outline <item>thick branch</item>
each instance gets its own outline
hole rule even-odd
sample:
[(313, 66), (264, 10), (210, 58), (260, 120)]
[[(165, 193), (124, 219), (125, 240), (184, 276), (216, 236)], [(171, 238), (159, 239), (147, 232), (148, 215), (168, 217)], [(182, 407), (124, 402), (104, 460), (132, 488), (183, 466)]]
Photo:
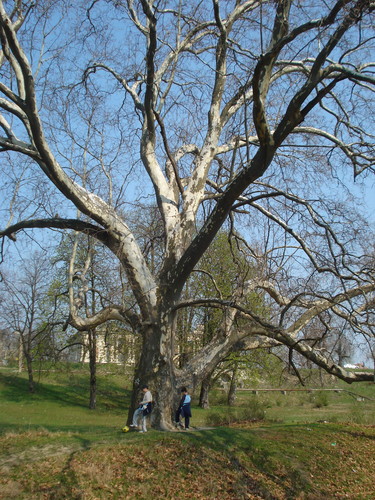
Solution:
[(303, 356), (322, 368), (329, 373), (348, 383), (367, 381), (374, 381), (373, 373), (350, 372), (339, 365), (329, 360), (315, 349), (311, 347), (304, 341), (297, 340), (292, 336), (283, 331), (278, 333), (274, 332), (273, 338), (285, 345), (292, 348)]
[(187, 278), (203, 254), (207, 249), (225, 220), (231, 209), (235, 201), (249, 185), (261, 176), (267, 168), (271, 162), (275, 151), (270, 150), (266, 153), (261, 147), (255, 155), (249, 166), (240, 171), (229, 185), (225, 193), (221, 196), (204, 225), (185, 252), (175, 268), (169, 269), (169, 279), (172, 287), (179, 289), (183, 286)]
[(0, 238), (7, 236), (14, 240), (17, 232), (24, 229), (37, 228), (64, 229), (70, 229), (84, 233), (97, 239), (108, 246), (109, 238), (110, 238), (107, 230), (93, 224), (77, 219), (72, 219), (52, 218), (50, 219), (37, 219), (21, 221), (15, 224), (10, 226), (4, 230), (0, 231)]
[(261, 55), (260, 60), (254, 71), (254, 75), (252, 80), (254, 104), (253, 109), (253, 119), (254, 123), (260, 143), (264, 147), (273, 146), (273, 140), (268, 126), (265, 106), (265, 102), (269, 87), (272, 70), (278, 55), (282, 47), (278, 42), (285, 36), (288, 30), (288, 20), (291, 4), (291, 0), (281, 0), (278, 5), (273, 30), (272, 39), (266, 55)]

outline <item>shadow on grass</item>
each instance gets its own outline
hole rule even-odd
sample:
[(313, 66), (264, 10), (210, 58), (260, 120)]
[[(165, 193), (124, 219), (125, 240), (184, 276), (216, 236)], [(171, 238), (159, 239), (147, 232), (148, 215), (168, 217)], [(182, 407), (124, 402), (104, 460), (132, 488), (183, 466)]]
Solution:
[[(342, 429), (341, 432), (357, 439), (375, 440), (375, 434), (370, 434), (370, 432), (358, 431), (351, 429)], [(370, 428), (375, 426), (372, 426), (368, 429), (372, 429)]]
[(19, 376), (11, 375), (5, 375), (0, 373), (0, 383), (4, 386), (1, 397), (3, 401), (21, 403), (25, 404), (32, 403), (39, 400), (48, 401), (60, 401), (75, 406), (81, 406), (84, 401), (84, 395), (78, 392), (72, 387), (60, 386), (41, 383), (36, 383), (36, 392), (32, 394), (28, 390), (28, 384), (27, 380)]
[(299, 470), (299, 463), (297, 469), (291, 469), (283, 472), (282, 478), (277, 478), (282, 463), (284, 459), (277, 447), (270, 444), (270, 439), (277, 434), (276, 428), (270, 431), (270, 436), (265, 439), (254, 429), (238, 429), (220, 427), (213, 429), (186, 434), (182, 437), (194, 447), (210, 448), (217, 452), (227, 454), (233, 469), (243, 473), (243, 481), (248, 484), (248, 490), (257, 493), (260, 498), (269, 499), (277, 498), (268, 492), (264, 477), (284, 490), (288, 498), (297, 498), (296, 493), (300, 491), (308, 491), (311, 487), (311, 482), (303, 470)]
[[(288, 443), (288, 436), (301, 436), (297, 439), (301, 440), (306, 434), (306, 424), (290, 424), (286, 426), (282, 424), (266, 424), (265, 428), (263, 426), (249, 429), (224, 427), (218, 427), (213, 429), (182, 434), (182, 438), (196, 446), (203, 446), (217, 451), (221, 451), (225, 450), (230, 453), (243, 453), (251, 457), (252, 462), (264, 471), (268, 469), (267, 465), (271, 458), (280, 456), (281, 447)], [(314, 425), (310, 425), (308, 430), (312, 431), (311, 427), (315, 427), (315, 433), (323, 438), (326, 432), (330, 433), (337, 428)], [(180, 432), (177, 437), (181, 436)]]
[[(0, 384), (4, 386), (2, 391), (1, 398), (4, 402), (11, 402), (29, 404), (40, 401), (47, 402), (56, 402), (71, 406), (84, 407), (88, 407), (89, 386), (85, 376), (77, 377), (68, 385), (60, 385), (44, 383), (40, 382), (36, 384), (36, 392), (32, 395), (28, 390), (28, 383), (26, 379), (20, 376), (0, 373)], [(125, 412), (130, 400), (130, 391), (115, 386), (107, 382), (99, 382), (98, 397), (102, 399), (103, 406), (106, 408), (116, 408)]]
[[(201, 446), (209, 447), (217, 451), (220, 451), (224, 449), (229, 450), (236, 446), (237, 450), (239, 447), (247, 450), (255, 447), (258, 440), (252, 431), (241, 429), (235, 429), (223, 427), (218, 427), (213, 429), (201, 431), (192, 432), (188, 434), (183, 434), (183, 439)], [(180, 433), (176, 436), (181, 437)]]

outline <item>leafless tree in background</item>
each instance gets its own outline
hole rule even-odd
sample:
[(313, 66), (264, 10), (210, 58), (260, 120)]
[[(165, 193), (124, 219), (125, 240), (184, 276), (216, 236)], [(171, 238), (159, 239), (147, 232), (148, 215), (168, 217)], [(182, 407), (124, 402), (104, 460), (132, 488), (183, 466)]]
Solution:
[(35, 360), (43, 359), (44, 351), (49, 349), (45, 346), (51, 345), (52, 323), (48, 322), (49, 313), (46, 298), (49, 285), (49, 279), (50, 267), (48, 261), (42, 253), (36, 253), (31, 257), (24, 260), (23, 264), (12, 274), (6, 275), (0, 285), (0, 295), (2, 304), (0, 315), (0, 321), (8, 330), (19, 336), (23, 359), (25, 359), (28, 376), (29, 389), (30, 393), (35, 393), (34, 366)]

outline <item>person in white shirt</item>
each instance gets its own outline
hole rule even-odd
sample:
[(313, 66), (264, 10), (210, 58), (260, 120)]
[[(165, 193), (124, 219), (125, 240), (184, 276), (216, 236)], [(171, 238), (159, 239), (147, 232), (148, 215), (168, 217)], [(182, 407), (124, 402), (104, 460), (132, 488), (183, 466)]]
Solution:
[(133, 415), (133, 419), (132, 424), (129, 426), (137, 429), (139, 417), (142, 416), (142, 426), (140, 432), (142, 433), (147, 432), (146, 422), (147, 416), (151, 413), (152, 409), (152, 395), (147, 385), (144, 385), (142, 388), (143, 394), (144, 392), (143, 398), (138, 407), (135, 411)]

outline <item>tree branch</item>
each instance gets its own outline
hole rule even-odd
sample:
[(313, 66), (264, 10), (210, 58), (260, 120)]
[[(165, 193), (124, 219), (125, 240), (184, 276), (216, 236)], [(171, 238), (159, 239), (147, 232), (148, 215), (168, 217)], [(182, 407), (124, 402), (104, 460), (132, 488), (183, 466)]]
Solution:
[(62, 229), (69, 229), (81, 232), (92, 236), (108, 246), (108, 242), (110, 238), (108, 231), (105, 229), (90, 223), (77, 219), (50, 218), (52, 219), (38, 219), (21, 221), (8, 227), (0, 232), (0, 239), (6, 236), (14, 239), (17, 232), (24, 229), (39, 228)]

